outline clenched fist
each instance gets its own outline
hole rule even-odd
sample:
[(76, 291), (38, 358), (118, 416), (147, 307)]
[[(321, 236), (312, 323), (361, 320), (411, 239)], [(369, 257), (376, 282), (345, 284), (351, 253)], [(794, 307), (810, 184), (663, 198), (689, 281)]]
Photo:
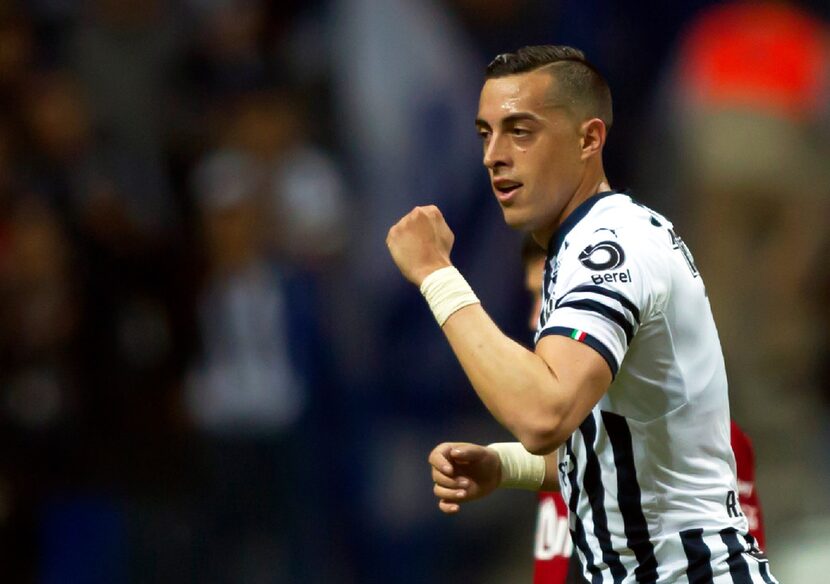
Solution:
[(485, 446), (469, 443), (459, 443), (448, 442), (437, 445), (431, 452), (428, 459), (431, 469), (434, 495), (439, 499), (439, 508), (443, 513), (451, 514), (459, 512), (461, 504), (487, 496), (499, 486), (501, 478), (501, 463), (498, 453), (494, 450)]
[(417, 286), (432, 272), (441, 268), (451, 266), (450, 253), (455, 237), (436, 206), (416, 207), (401, 219), (389, 230), (386, 240), (386, 244), (395, 263), (405, 278)]

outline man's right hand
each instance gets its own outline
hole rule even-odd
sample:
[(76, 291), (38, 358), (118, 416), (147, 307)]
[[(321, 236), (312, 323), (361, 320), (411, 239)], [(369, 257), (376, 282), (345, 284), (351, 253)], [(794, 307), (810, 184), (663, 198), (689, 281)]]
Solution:
[(446, 514), (453, 514), (458, 512), (462, 503), (482, 498), (488, 495), (499, 486), (501, 478), (501, 465), (499, 457), (495, 450), (477, 444), (448, 442), (437, 445), (429, 455), (429, 462), (432, 468), (432, 478), (434, 482), (434, 494), (439, 500), (439, 509)]
[(441, 268), (451, 266), (450, 254), (454, 241), (454, 236), (439, 209), (434, 204), (415, 208), (402, 218), (389, 230), (386, 241), (387, 246), (394, 261), (404, 277), (417, 286), (431, 273)]

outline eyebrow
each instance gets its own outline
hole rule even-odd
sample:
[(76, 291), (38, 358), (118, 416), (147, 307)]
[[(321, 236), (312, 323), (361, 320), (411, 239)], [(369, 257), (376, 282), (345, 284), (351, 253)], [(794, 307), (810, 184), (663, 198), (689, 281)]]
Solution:
[[(534, 121), (536, 122), (540, 121), (539, 117), (530, 113), (520, 112), (506, 116), (500, 120), (501, 125), (505, 125), (520, 121)], [(486, 121), (478, 117), (475, 121), (476, 127), (485, 127), (489, 128), (491, 126)]]

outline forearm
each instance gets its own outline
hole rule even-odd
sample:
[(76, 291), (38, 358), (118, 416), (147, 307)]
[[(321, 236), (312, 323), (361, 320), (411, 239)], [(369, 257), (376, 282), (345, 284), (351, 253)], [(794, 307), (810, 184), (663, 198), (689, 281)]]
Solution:
[(544, 455), (546, 465), (545, 468), (545, 477), (539, 490), (548, 491), (559, 491), (560, 487), (558, 471), (558, 458), (557, 451)]
[(479, 304), (460, 309), (447, 320), (442, 328), (463, 369), (481, 400), (496, 419), (515, 435), (530, 452), (546, 452), (557, 445), (551, 443), (561, 421), (564, 397), (555, 372), (551, 370), (542, 358), (505, 335), (496, 325)]
[(578, 427), (607, 390), (612, 380), (608, 363), (595, 349), (569, 338), (549, 335), (540, 341), (533, 352), (505, 336), (484, 311), (470, 286), (452, 265), (449, 257), (454, 237), (438, 209), (433, 206), (415, 208), (392, 227), (387, 235), (387, 247), (402, 274), (420, 289), (478, 395), (494, 416), (518, 438), (529, 452), (546, 453), (553, 451)]

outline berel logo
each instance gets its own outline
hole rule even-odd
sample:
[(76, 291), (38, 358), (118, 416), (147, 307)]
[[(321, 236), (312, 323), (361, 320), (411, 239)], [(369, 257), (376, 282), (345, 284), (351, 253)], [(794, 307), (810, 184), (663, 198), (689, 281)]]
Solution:
[(586, 267), (594, 271), (613, 270), (619, 268), (625, 262), (625, 254), (621, 246), (615, 242), (607, 240), (596, 244), (587, 246), (578, 256), (579, 261)]
[(599, 285), (606, 283), (614, 283), (618, 282), (623, 283), (629, 283), (633, 281), (629, 270), (624, 270), (626, 271), (601, 274), (592, 274), (591, 278), (594, 284)]

